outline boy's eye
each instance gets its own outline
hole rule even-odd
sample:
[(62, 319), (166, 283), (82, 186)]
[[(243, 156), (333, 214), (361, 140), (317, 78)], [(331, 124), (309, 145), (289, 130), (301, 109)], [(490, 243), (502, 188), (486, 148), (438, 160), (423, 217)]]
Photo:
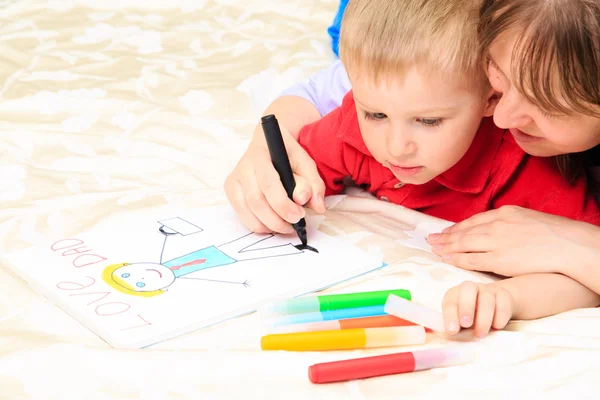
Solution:
[(442, 120), (439, 118), (417, 118), (417, 122), (418, 122), (423, 125), (429, 127), (437, 126), (440, 125)]
[(383, 113), (373, 113), (365, 112), (365, 119), (368, 120), (382, 120), (388, 117), (387, 116), (387, 115)]

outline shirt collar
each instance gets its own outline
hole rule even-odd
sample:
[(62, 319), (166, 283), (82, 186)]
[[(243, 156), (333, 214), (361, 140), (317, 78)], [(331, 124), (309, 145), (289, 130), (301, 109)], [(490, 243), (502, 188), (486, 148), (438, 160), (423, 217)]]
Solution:
[(342, 107), (344, 120), (341, 125), (338, 134), (338, 138), (342, 140), (345, 143), (353, 147), (359, 152), (368, 156), (373, 157), (366, 145), (360, 131), (358, 120), (358, 116), (352, 90), (343, 98)]
[(471, 145), (463, 157), (451, 168), (434, 179), (436, 181), (442, 185), (452, 190), (467, 193), (481, 193), (487, 185), (493, 164), (504, 135), (503, 130), (494, 125), (492, 118), (484, 118), (481, 123), (478, 131)]

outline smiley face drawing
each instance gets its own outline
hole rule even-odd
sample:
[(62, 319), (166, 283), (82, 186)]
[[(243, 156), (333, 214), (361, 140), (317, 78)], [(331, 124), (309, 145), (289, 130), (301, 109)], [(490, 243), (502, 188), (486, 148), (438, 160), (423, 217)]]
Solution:
[(162, 260), (162, 255), (168, 238), (179, 233), (161, 226), (158, 230), (165, 236), (160, 263), (146, 262), (113, 264), (106, 267), (102, 273), (103, 280), (114, 289), (127, 294), (142, 297), (152, 297), (164, 293), (178, 279), (191, 279), (222, 283), (242, 285), (244, 287), (250, 287), (249, 281), (239, 282), (234, 282), (223, 280), (205, 279), (185, 276), (209, 268), (214, 268), (242, 261), (291, 255), (304, 253), (300, 245), (285, 244), (266, 247), (255, 248), (257, 244), (264, 242), (274, 236), (273, 234), (263, 234), (251, 233), (227, 243), (217, 246), (208, 246), (164, 262)]

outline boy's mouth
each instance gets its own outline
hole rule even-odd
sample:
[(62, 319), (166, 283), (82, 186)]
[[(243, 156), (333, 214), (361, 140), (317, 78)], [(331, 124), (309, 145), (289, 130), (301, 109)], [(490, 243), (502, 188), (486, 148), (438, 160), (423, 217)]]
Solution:
[(393, 173), (394, 173), (397, 177), (398, 175), (407, 177), (408, 176), (412, 176), (417, 174), (422, 171), (423, 167), (424, 166), (401, 166), (393, 164), (389, 162), (388, 161), (388, 166)]

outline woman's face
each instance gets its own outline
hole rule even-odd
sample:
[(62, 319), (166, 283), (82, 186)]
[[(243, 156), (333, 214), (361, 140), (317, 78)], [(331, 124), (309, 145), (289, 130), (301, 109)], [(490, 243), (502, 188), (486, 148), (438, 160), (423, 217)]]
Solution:
[(530, 102), (521, 94), (517, 90), (512, 82), (511, 71), (512, 53), (517, 37), (507, 35), (497, 40), (490, 46), (489, 53), (488, 74), (491, 85), (499, 94), (500, 98), (494, 113), (494, 121), (499, 128), (509, 129), (519, 146), (526, 152), (532, 155), (545, 157), (584, 151), (600, 144), (600, 118), (573, 112), (568, 115), (554, 115), (548, 114)]

